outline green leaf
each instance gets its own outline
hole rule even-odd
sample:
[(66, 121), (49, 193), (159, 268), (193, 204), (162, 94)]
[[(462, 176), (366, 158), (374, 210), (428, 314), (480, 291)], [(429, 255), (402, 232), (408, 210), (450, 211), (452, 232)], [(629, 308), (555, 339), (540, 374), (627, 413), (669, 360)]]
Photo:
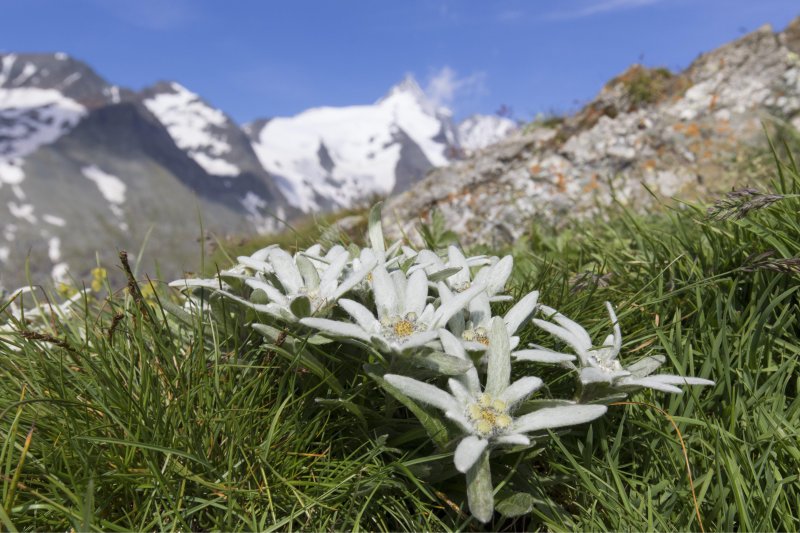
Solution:
[(265, 304), (269, 303), (269, 299), (266, 292), (261, 289), (254, 289), (249, 298), (252, 303), (259, 304)]
[(290, 307), (293, 314), (298, 318), (302, 318), (311, 316), (311, 304), (309, 299), (305, 296), (301, 296), (296, 298), (291, 302)]
[(320, 279), (318, 271), (311, 261), (305, 256), (298, 254), (295, 259), (295, 262), (300, 273), (306, 285), (310, 289), (315, 289), (319, 287)]
[(497, 503), (497, 511), (504, 516), (510, 518), (524, 515), (530, 513), (533, 509), (538, 500), (528, 493), (518, 492)]
[(368, 231), (370, 243), (374, 251), (380, 255), (384, 254), (386, 249), (383, 234), (381, 217), (383, 202), (379, 202), (374, 205), (370, 211), (368, 223)]
[(431, 282), (436, 282), (445, 280), (458, 272), (462, 269), (458, 267), (452, 267), (440, 270), (428, 276), (428, 280)]
[(473, 366), (470, 361), (441, 352), (431, 352), (427, 354), (415, 354), (410, 359), (411, 364), (423, 368), (429, 369), (434, 371), (441, 375), (451, 376), (463, 374)]
[(181, 322), (189, 326), (193, 326), (195, 322), (194, 316), (181, 307), (163, 298), (160, 303), (163, 309), (168, 312)]
[(485, 450), (481, 455), (477, 462), (469, 469), (466, 475), (467, 479), (467, 493), (469, 506), (471, 514), (477, 519), (483, 523), (489, 522), (493, 516), (494, 508), (494, 499), (489, 458), (489, 451)]

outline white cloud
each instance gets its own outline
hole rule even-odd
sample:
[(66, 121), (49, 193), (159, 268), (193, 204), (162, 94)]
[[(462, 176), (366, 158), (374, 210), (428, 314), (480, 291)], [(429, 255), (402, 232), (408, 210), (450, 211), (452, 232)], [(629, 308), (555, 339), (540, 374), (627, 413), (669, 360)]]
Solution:
[(97, 0), (89, 0), (94, 4), (103, 9), (118, 19), (131, 25), (149, 30), (166, 31), (184, 27), (197, 18), (199, 8), (188, 0), (136, 0), (132, 2)]
[(566, 19), (581, 18), (603, 13), (636, 8), (655, 4), (663, 0), (600, 0), (585, 3), (580, 7), (573, 10), (554, 12), (547, 15), (547, 18), (554, 19)]
[(459, 77), (456, 71), (447, 65), (430, 75), (425, 91), (429, 99), (437, 106), (452, 108), (456, 101), (462, 101), (466, 99), (472, 99), (487, 93), (485, 82), (486, 78), (485, 72), (477, 72), (465, 77)]

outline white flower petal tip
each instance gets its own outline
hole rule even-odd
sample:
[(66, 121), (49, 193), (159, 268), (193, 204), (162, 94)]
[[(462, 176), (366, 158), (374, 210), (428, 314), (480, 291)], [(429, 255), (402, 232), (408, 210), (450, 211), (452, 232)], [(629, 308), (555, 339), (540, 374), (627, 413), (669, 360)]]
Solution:
[(512, 352), (512, 358), (516, 361), (521, 361), (545, 363), (556, 363), (571, 362), (577, 360), (576, 356), (569, 354), (565, 354), (549, 350), (541, 349), (526, 349)]
[(454, 463), (458, 471), (465, 474), (477, 461), (480, 457), (481, 453), (485, 450), (488, 445), (488, 441), (479, 437), (470, 435), (462, 439), (455, 450), (454, 459)]
[(524, 433), (546, 429), (551, 429), (586, 423), (598, 418), (607, 412), (606, 405), (586, 405), (576, 404), (544, 408), (522, 416), (516, 419), (513, 428), (515, 433)]

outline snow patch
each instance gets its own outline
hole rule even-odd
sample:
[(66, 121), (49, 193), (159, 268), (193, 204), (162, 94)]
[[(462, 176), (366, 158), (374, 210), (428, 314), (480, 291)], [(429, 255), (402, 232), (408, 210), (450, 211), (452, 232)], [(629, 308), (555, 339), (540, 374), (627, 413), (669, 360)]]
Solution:
[[(18, 185), (24, 180), (23, 163), (22, 158), (33, 152), (43, 145), (50, 144), (72, 129), (87, 112), (82, 105), (53, 89), (25, 88), (0, 88), (0, 188), (3, 184)], [(13, 61), (8, 60), (14, 56), (5, 56), (0, 67), (0, 85), (8, 77)]]
[(448, 165), (447, 146), (441, 136), (448, 137), (444, 123), (447, 118), (428, 101), (413, 79), (407, 79), (374, 105), (314, 108), (289, 118), (276, 118), (269, 121), (254, 138), (253, 147), (263, 167), (274, 176), (282, 193), (292, 205), (306, 212), (321, 209), (320, 198), (342, 207), (347, 207), (362, 199), (375, 195), (387, 195), (395, 188), (396, 170), (401, 153), (400, 135), (404, 133), (419, 147), (428, 161), (434, 166)]
[(145, 100), (144, 104), (166, 128), (178, 147), (185, 151), (207, 172), (212, 175), (233, 177), (239, 175), (241, 171), (237, 166), (222, 158), (231, 151), (231, 147), (221, 132), (213, 130), (225, 129), (228, 125), (228, 120), (224, 113), (204, 103), (199, 96), (176, 83), (170, 85), (173, 92), (164, 92)]
[(25, 176), (23, 171), (20, 167), (21, 162), (18, 160), (5, 160), (0, 155), (0, 188), (2, 188), (3, 184), (13, 185), (19, 185), (23, 181)]
[(43, 221), (49, 224), (59, 227), (65, 227), (66, 223), (65, 219), (54, 215), (46, 214), (42, 216)]
[(6, 203), (12, 216), (16, 218), (24, 220), (32, 224), (36, 224), (37, 220), (36, 216), (33, 214), (34, 210), (34, 206), (31, 204), (18, 204), (13, 201)]
[(105, 172), (95, 165), (91, 165), (82, 168), (81, 171), (86, 178), (94, 182), (102, 195), (110, 204), (119, 205), (125, 202), (126, 185), (122, 180), (115, 176)]
[(56, 237), (51, 237), (48, 242), (48, 256), (52, 263), (57, 263), (61, 258), (61, 243), (60, 238)]

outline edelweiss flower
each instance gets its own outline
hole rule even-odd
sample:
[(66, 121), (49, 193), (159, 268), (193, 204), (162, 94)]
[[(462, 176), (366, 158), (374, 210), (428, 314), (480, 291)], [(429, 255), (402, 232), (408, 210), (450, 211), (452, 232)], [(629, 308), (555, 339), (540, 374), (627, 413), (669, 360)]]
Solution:
[[(542, 380), (533, 376), (524, 377), (510, 384), (511, 369), (509, 336), (502, 318), (494, 317), (491, 323), (488, 367), (485, 387), (482, 391), (477, 371), (473, 366), (465, 374), (448, 380), (449, 392), (427, 383), (409, 377), (393, 374), (383, 376), (386, 381), (408, 397), (440, 409), (464, 431), (465, 435), (456, 447), (454, 461), (456, 468), (463, 473), (468, 473), (476, 466), (483, 453), (489, 453), (489, 445), (530, 445), (530, 440), (526, 433), (541, 430), (585, 423), (601, 416), (608, 409), (603, 405), (565, 405), (541, 409), (515, 418), (511, 414), (516, 405), (542, 386)], [(446, 353), (469, 360), (463, 346), (452, 334), (444, 330), (439, 333)], [(472, 500), (470, 506), (476, 516), (486, 522), (491, 515), (491, 509), (475, 509)]]
[[(485, 351), (490, 344), (488, 333), (492, 317), (489, 297), (485, 293), (478, 296), (470, 302), (468, 308), (465, 313), (457, 313), (449, 322), (449, 328), (457, 337), (461, 338), (466, 348), (472, 351)], [(520, 338), (514, 335), (533, 313), (536, 308), (539, 291), (533, 291), (522, 298), (509, 310), (503, 318), (510, 340), (512, 350), (518, 346)], [(439, 292), (444, 303), (454, 296), (444, 284), (440, 283)]]
[[(221, 283), (219, 279), (205, 280), (177, 280), (169, 285), (189, 288), (202, 287), (212, 289), (227, 298), (247, 306), (257, 311), (294, 323), (301, 317), (327, 312), (339, 298), (363, 280), (370, 272), (376, 263), (375, 257), (361, 257), (358, 268), (351, 269), (341, 282), (350, 255), (343, 247), (335, 247), (324, 256), (315, 254), (312, 246), (310, 257), (306, 257), (306, 252), (300, 252), (293, 257), (288, 252), (276, 247), (269, 247), (254, 254), (246, 266), (257, 271), (254, 275), (241, 274), (236, 276), (255, 292), (251, 301), (232, 293), (229, 285)], [(259, 290), (264, 295), (257, 296)]]
[(355, 319), (356, 324), (319, 318), (309, 318), (301, 320), (302, 324), (321, 330), (335, 336), (350, 337), (375, 343), (381, 351), (398, 353), (427, 344), (437, 338), (439, 328), (443, 327), (451, 317), (484, 290), (484, 286), (475, 286), (435, 308), (428, 302), (428, 281), (424, 270), (417, 270), (408, 277), (400, 269), (389, 274), (384, 265), (380, 264), (372, 270), (372, 285), (377, 314), (358, 302), (346, 299), (339, 300), (339, 305)]
[(535, 324), (572, 347), (580, 361), (580, 380), (585, 385), (596, 383), (605, 383), (616, 389), (627, 390), (646, 387), (666, 392), (679, 393), (683, 392), (675, 385), (714, 385), (713, 381), (701, 378), (672, 375), (662, 375), (650, 376), (664, 361), (663, 357), (647, 357), (626, 368), (622, 366), (617, 358), (621, 348), (621, 333), (617, 317), (610, 303), (606, 301), (606, 306), (613, 325), (613, 333), (608, 336), (601, 347), (593, 349), (591, 339), (588, 333), (583, 327), (551, 308), (544, 306), (539, 308), (559, 325), (540, 319), (532, 320)]
[[(485, 284), (488, 297), (491, 302), (511, 300), (511, 296), (499, 295), (504, 289), (506, 283), (511, 274), (513, 266), (513, 259), (510, 255), (500, 259), (483, 255), (466, 258), (458, 247), (450, 245), (448, 249), (448, 259), (446, 263), (436, 254), (429, 250), (422, 250), (415, 256), (416, 264), (409, 269), (411, 273), (418, 268), (423, 268), (431, 278), (440, 273), (454, 272), (444, 279), (449, 289), (456, 293), (462, 292), (467, 289), (473, 284)], [(480, 269), (473, 279), (470, 267), (487, 265)]]

